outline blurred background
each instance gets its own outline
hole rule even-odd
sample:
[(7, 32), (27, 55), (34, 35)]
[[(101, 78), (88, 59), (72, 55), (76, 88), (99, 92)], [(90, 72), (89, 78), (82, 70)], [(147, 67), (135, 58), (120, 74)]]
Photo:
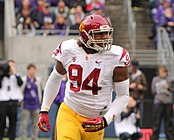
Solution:
[[(127, 49), (130, 53), (131, 58), (139, 61), (139, 68), (145, 75), (147, 82), (147, 90), (145, 91), (143, 101), (142, 99), (143, 110), (141, 110), (141, 128), (152, 128), (153, 121), (152, 120), (152, 116), (153, 96), (151, 92), (151, 83), (153, 78), (157, 73), (158, 65), (164, 65), (167, 67), (169, 76), (174, 77), (174, 55), (173, 51), (174, 45), (174, 19), (173, 1), (161, 0), (102, 0), (0, 0), (0, 64), (10, 59), (15, 60), (17, 72), (22, 76), (27, 74), (26, 68), (29, 63), (34, 63), (37, 68), (37, 76), (41, 77), (43, 88), (44, 86), (54, 62), (51, 56), (53, 51), (59, 43), (65, 40), (73, 38), (74, 39), (78, 39), (78, 27), (81, 20), (86, 14), (95, 13), (105, 15), (112, 24), (114, 28), (114, 44), (119, 45)], [(114, 123), (113, 123), (106, 129), (105, 134), (105, 138), (116, 138)], [(49, 134), (45, 133), (39, 133), (39, 138), (49, 138)], [(160, 137), (165, 139), (163, 123), (160, 132)], [(29, 124), (28, 131), (28, 136), (31, 136), (31, 127)], [(161, 7), (168, 10), (160, 13), (159, 10)], [(164, 17), (168, 17), (168, 21), (164, 21)], [(17, 138), (19, 135), (18, 128), (17, 130)], [(18, 127), (21, 125), (18, 122)], [(169, 18), (171, 19), (169, 24)], [(18, 121), (20, 122), (20, 117)]]

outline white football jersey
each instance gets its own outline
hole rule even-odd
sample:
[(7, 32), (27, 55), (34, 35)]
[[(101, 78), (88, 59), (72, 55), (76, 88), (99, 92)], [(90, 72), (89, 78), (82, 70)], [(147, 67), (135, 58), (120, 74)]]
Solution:
[(115, 67), (124, 67), (129, 65), (130, 58), (127, 50), (119, 46), (112, 45), (111, 50), (100, 53), (90, 54), (86, 54), (82, 47), (78, 47), (77, 40), (72, 39), (62, 42), (54, 51), (52, 57), (61, 62), (66, 70), (68, 79), (66, 86), (64, 102), (70, 107), (77, 113), (85, 117), (89, 118), (103, 116), (106, 112), (111, 104), (111, 100), (113, 85), (113, 71)]

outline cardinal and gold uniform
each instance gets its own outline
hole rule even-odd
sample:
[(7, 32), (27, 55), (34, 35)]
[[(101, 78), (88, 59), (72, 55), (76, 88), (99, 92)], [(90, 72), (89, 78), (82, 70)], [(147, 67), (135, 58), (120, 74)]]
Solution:
[[(113, 87), (113, 71), (115, 67), (124, 67), (128, 65), (130, 60), (129, 54), (126, 49), (116, 45), (112, 45), (111, 49), (107, 51), (103, 51), (102, 53), (88, 54), (83, 50), (83, 48), (78, 46), (77, 40), (72, 39), (62, 42), (54, 51), (52, 57), (58, 61), (62, 63), (67, 72), (68, 80), (66, 86), (64, 102), (61, 106), (59, 110), (56, 125), (57, 125), (56, 129), (57, 140), (63, 140), (66, 138), (77, 140), (91, 140), (89, 139), (101, 140), (104, 134), (103, 130), (101, 131), (91, 133), (85, 132), (81, 126), (81, 123), (88, 118), (99, 117), (103, 116), (108, 110), (110, 106), (111, 102), (111, 98)], [(66, 133), (66, 128), (70, 129), (69, 133)], [(74, 133), (78, 131), (79, 133)]]

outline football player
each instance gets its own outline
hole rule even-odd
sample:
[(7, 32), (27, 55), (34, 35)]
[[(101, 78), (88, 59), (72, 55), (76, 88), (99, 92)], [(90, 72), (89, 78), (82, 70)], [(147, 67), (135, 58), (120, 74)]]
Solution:
[[(56, 121), (56, 139), (63, 140), (102, 140), (104, 135), (104, 128), (108, 126), (121, 112), (127, 105), (129, 97), (129, 88), (128, 67), (130, 60), (128, 51), (120, 46), (112, 45), (113, 39), (112, 35), (113, 29), (108, 20), (104, 16), (93, 14), (85, 17), (81, 22), (79, 28), (79, 32), (80, 36), (79, 40), (70, 39), (59, 44), (53, 53), (52, 57), (56, 60), (56, 64), (45, 86), (44, 95), (39, 117), (38, 124), (40, 130), (47, 132), (50, 128), (48, 114), (51, 105), (58, 91), (63, 75), (67, 74), (68, 80), (66, 86), (64, 102), (61, 104)], [(111, 95), (113, 88), (116, 92), (117, 96), (115, 100), (111, 103)]]

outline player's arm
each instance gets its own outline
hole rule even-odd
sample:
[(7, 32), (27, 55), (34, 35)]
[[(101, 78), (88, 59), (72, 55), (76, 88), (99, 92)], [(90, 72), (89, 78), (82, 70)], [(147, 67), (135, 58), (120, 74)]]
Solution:
[(57, 94), (60, 86), (61, 81), (63, 77), (62, 75), (66, 74), (66, 71), (63, 66), (61, 62), (57, 61), (56, 60), (56, 64), (54, 68), (49, 77), (45, 86), (43, 100), (41, 107), (41, 111), (47, 111), (49, 110), (51, 105)]
[[(38, 126), (41, 131), (45, 131), (46, 132), (50, 130), (50, 128), (48, 116), (48, 112), (52, 103), (56, 96), (58, 92), (62, 78), (64, 77), (62, 76), (66, 74), (66, 71), (61, 62), (57, 61), (55, 66), (49, 77), (45, 86), (43, 97), (43, 101), (41, 107), (38, 123)], [(45, 125), (47, 126), (44, 126)]]
[(120, 114), (127, 105), (129, 97), (129, 82), (128, 67), (126, 66), (124, 67), (116, 67), (114, 70), (113, 76), (114, 88), (115, 91), (117, 96), (116, 97), (116, 98), (112, 103), (108, 111), (104, 116), (104, 117), (106, 120), (107, 124), (110, 124), (112, 121), (113, 120)]
[(86, 132), (95, 132), (101, 130), (109, 125), (123, 110), (127, 105), (129, 96), (129, 82), (128, 67), (130, 60), (129, 54), (126, 49), (122, 49), (122, 53), (121, 53), (118, 65), (115, 68), (113, 72), (113, 79), (114, 89), (117, 95), (115, 100), (114, 100), (109, 108), (108, 112), (104, 115), (104, 117), (95, 118), (89, 119), (84, 122), (83, 122), (82, 126)]
[(129, 96), (129, 85), (128, 70), (127, 66), (125, 67), (119, 67), (115, 68), (113, 74), (114, 88), (116, 92), (117, 96), (115, 100), (112, 103), (108, 111), (104, 116), (104, 117), (95, 118), (89, 119), (84, 122), (83, 121), (82, 127), (83, 127), (85, 132), (95, 132), (101, 130), (109, 125), (112, 121), (113, 120), (120, 114), (127, 105)]

